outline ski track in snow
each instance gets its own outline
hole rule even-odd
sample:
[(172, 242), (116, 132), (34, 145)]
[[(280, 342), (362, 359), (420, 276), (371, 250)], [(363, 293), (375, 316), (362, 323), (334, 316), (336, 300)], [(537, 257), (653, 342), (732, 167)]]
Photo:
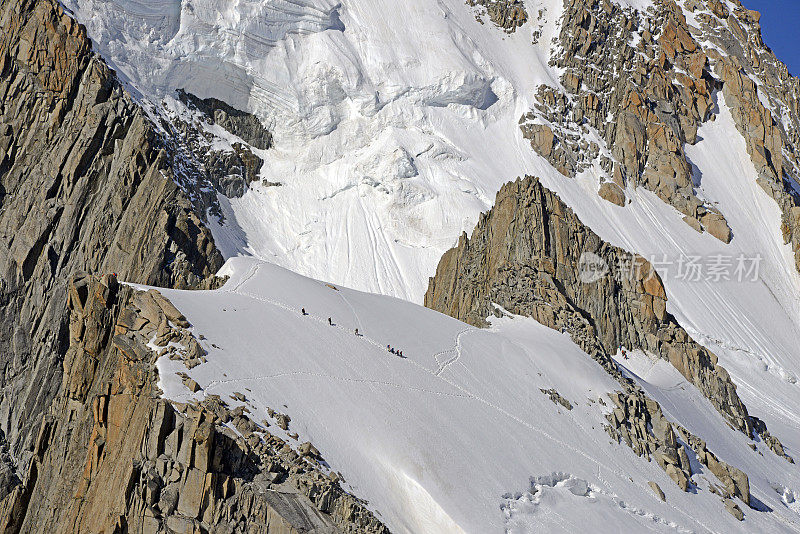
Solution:
[(455, 355), (441, 364), (434, 374), (438, 377), (451, 365), (457, 362), (461, 354), (460, 344), (462, 336), (474, 330), (471, 327), (470, 329), (466, 329), (459, 332), (456, 337), (454, 347), (446, 351), (440, 352), (434, 355), (434, 359), (438, 362), (438, 357), (451, 352), (455, 352)]

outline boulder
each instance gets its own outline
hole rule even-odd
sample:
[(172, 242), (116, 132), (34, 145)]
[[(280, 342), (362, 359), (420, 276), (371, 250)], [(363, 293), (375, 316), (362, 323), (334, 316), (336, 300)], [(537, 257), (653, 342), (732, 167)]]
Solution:
[(724, 501), (725, 509), (734, 517), (739, 521), (744, 521), (744, 514), (740, 508), (735, 502), (730, 499), (725, 499)]
[(667, 474), (680, 488), (684, 492), (688, 491), (689, 485), (689, 481), (685, 474), (682, 470), (671, 463), (667, 463), (665, 471)]
[(288, 426), (291, 419), (288, 415), (279, 413), (275, 416), (277, 423), (278, 427), (286, 431), (288, 430)]
[(725, 486), (726, 490), (730, 495), (739, 497), (745, 504), (750, 505), (749, 478), (745, 473), (738, 469), (720, 460), (713, 454), (709, 451), (705, 451), (705, 463), (709, 469)]
[(549, 158), (554, 146), (554, 134), (551, 128), (546, 125), (535, 124), (529, 126), (529, 130), (524, 133), (524, 137), (530, 139), (532, 147), (536, 152), (546, 158)]
[(701, 219), (702, 224), (708, 232), (710, 234), (726, 244), (731, 242), (732, 237), (732, 233), (724, 217), (720, 214), (712, 212), (707, 212)]
[(656, 482), (652, 481), (651, 481), (647, 483), (651, 489), (656, 496), (662, 501), (666, 501), (665, 495), (663, 491)]
[(601, 185), (598, 193), (602, 198), (619, 206), (625, 207), (627, 199), (624, 191), (616, 184), (612, 182), (603, 182)]
[(155, 302), (160, 308), (169, 320), (178, 326), (185, 328), (191, 326), (182, 313), (167, 299), (159, 292), (154, 289), (147, 291), (152, 297)]
[(683, 219), (690, 227), (699, 233), (703, 233), (703, 227), (699, 220), (694, 217), (686, 215)]
[(691, 476), (692, 472), (691, 465), (688, 455), (684, 446), (678, 446), (678, 456), (680, 461), (680, 465), (683, 470)]
[(190, 378), (187, 377), (182, 380), (183, 384), (191, 391), (194, 393), (198, 392), (202, 389), (198, 383), (194, 380)]
[(151, 292), (140, 292), (135, 295), (134, 299), (134, 303), (139, 309), (139, 316), (145, 319), (153, 325), (158, 325), (162, 322), (163, 313), (162, 309), (155, 301)]
[(305, 442), (298, 447), (298, 451), (301, 457), (306, 457), (319, 458), (320, 456), (319, 451), (309, 442)]

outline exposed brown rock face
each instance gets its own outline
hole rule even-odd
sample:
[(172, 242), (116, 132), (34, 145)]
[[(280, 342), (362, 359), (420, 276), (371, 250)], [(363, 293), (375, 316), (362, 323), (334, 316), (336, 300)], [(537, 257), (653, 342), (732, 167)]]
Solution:
[[(474, 325), (486, 326), (485, 318), (496, 312), (494, 303), (512, 313), (531, 317), (551, 328), (567, 331), (588, 354), (602, 359), (622, 347), (647, 350), (669, 361), (704, 394), (730, 424), (750, 436), (752, 422), (727, 372), (718, 364), (715, 356), (693, 340), (666, 310), (666, 295), (660, 279), (645, 260), (605, 243), (579, 220), (557, 196), (542, 186), (536, 178), (528, 177), (505, 185), (498, 194), (494, 208), (481, 217), (471, 237), (462, 236), (457, 247), (445, 253), (425, 295), (425, 305)], [(598, 266), (594, 271), (587, 270), (587, 260)]]
[[(598, 160), (610, 179), (623, 189), (629, 184), (648, 188), (697, 223), (708, 213), (714, 213), (716, 224), (727, 227), (723, 216), (700, 200), (695, 193), (691, 166), (684, 152), (684, 144), (696, 142), (698, 126), (707, 119), (713, 106), (712, 95), (716, 83), (707, 71), (707, 58), (688, 31), (683, 15), (677, 5), (661, 1), (656, 13), (647, 16), (604, 0), (565, 0), (558, 49), (550, 63), (565, 70), (560, 82), (566, 92), (547, 86), (538, 87), (536, 108), (523, 116), (520, 122), (524, 137), (531, 139), (532, 148), (567, 176), (575, 176)], [(585, 139), (591, 131), (598, 132), (608, 148), (608, 153), (601, 153), (601, 147)], [(610, 194), (608, 185), (599, 193), (609, 201), (622, 205), (620, 190)], [(712, 235), (725, 239), (724, 233), (716, 228)]]
[(736, 497), (746, 504), (750, 504), (749, 483), (746, 473), (720, 460), (708, 450), (703, 440), (665, 418), (660, 406), (620, 372), (609, 355), (621, 346), (646, 350), (668, 360), (707, 397), (729, 424), (750, 436), (755, 430), (765, 442), (773, 439), (778, 445), (769, 445), (774, 452), (792, 462), (759, 419), (750, 417), (726, 371), (717, 364), (716, 357), (691, 339), (666, 310), (666, 295), (661, 280), (644, 258), (633, 256), (602, 241), (553, 193), (542, 186), (536, 178), (528, 177), (505, 185), (498, 194), (495, 207), (481, 217), (470, 239), (463, 235), (457, 247), (444, 254), (426, 294), (425, 305), (479, 327), (486, 325), (486, 317), (499, 311), (497, 306), (511, 313), (531, 317), (549, 327), (570, 333), (574, 341), (624, 387), (611, 397), (613, 404), (606, 429), (615, 440), (626, 443), (636, 454), (654, 460), (683, 491), (691, 490), (691, 456), (708, 467), (726, 486), (718, 490), (728, 498)]
[[(724, 51), (726, 56), (713, 49), (707, 51), (715, 75), (723, 82), (722, 89), (726, 104), (730, 107), (737, 128), (746, 141), (748, 151), (758, 173), (758, 183), (778, 204), (783, 214), (782, 231), (786, 243), (792, 243), (796, 265), (800, 269), (800, 192), (798, 185), (800, 169), (797, 153), (800, 146), (800, 80), (789, 73), (785, 66), (762, 41), (758, 12), (747, 10), (736, 0), (736, 6), (732, 11), (719, 2), (694, 2), (691, 6), (700, 24), (702, 36)], [(761, 98), (772, 106), (773, 112), (766, 108)]]
[[(520, 0), (467, 0), (466, 4), (473, 7), (480, 6), (486, 12), (493, 23), (508, 33), (513, 33), (518, 27), (523, 25), (528, 19), (528, 15), (523, 4)], [(480, 14), (475, 17), (481, 22)]]
[[(758, 183), (775, 199), (783, 213), (782, 231), (786, 242), (792, 244), (800, 270), (799, 167), (796, 154), (800, 136), (800, 83), (762, 42), (758, 13), (742, 7), (738, 0), (733, 10), (717, 0), (685, 0), (680, 3), (693, 13), (701, 28), (690, 27), (677, 0), (655, 0), (653, 8), (644, 14), (605, 0), (565, 0), (558, 46), (550, 64), (564, 69), (560, 88), (538, 86), (536, 106), (520, 120), (523, 136), (531, 140), (532, 148), (566, 176), (575, 176), (597, 162), (608, 178), (624, 188), (628, 184), (645, 187), (682, 212), (688, 225), (728, 243), (733, 237), (722, 212), (698, 199), (694, 174), (685, 154), (684, 145), (697, 143), (697, 127), (714, 116), (714, 93), (721, 89), (759, 174)], [(596, 132), (603, 139), (606, 149), (586, 140), (589, 132)], [(605, 199), (620, 204), (618, 195), (610, 195), (607, 187), (599, 192)], [(707, 40), (717, 48), (702, 46)], [(772, 112), (761, 101), (769, 100)]]
[[(387, 531), (361, 503), (341, 489), (335, 476), (326, 476), (319, 467), (319, 452), (310, 444), (299, 447), (299, 454), (283, 441), (259, 430), (242, 409), (229, 410), (218, 397), (211, 397), (202, 404), (175, 406), (160, 398), (154, 353), (144, 345), (156, 333), (165, 316), (180, 319), (180, 314), (166, 299), (118, 286), (115, 277), (79, 275), (69, 283), (70, 345), (65, 361), (62, 387), (40, 429), (26, 480), (0, 503), (0, 529), (4, 532), (206, 532), (321, 533), (360, 532), (381, 534)], [(232, 422), (242, 436), (223, 426)]]
[(666, 498), (664, 493), (655, 481), (649, 481), (648, 484), (653, 492), (660, 500), (665, 501), (666, 501)]
[(601, 197), (608, 201), (623, 207), (627, 204), (627, 199), (623, 190), (616, 184), (612, 182), (606, 182), (601, 184), (600, 188), (598, 192)]
[(122, 92), (112, 72), (93, 55), (84, 30), (50, 0), (9, 0), (0, 6), (0, 179), (0, 353), (3, 372), (0, 376), (2, 427), (14, 456), (27, 464), (42, 413), (60, 386), (60, 361), (68, 347), (65, 301), (67, 276), (76, 271), (113, 272), (128, 280), (178, 287), (197, 285), (223, 264), (211, 235), (175, 183), (166, 164), (166, 156), (141, 110)]
[(613, 410), (607, 416), (606, 432), (618, 441), (624, 441), (635, 453), (648, 459), (652, 458), (683, 491), (690, 491), (692, 484), (691, 480), (692, 472), (690, 456), (707, 467), (723, 483), (723, 487), (717, 490), (728, 498), (737, 498), (750, 507), (749, 479), (743, 471), (720, 460), (707, 447), (705, 441), (689, 432), (681, 426), (668, 421), (657, 402), (645, 396), (641, 389), (630, 387), (611, 395)]

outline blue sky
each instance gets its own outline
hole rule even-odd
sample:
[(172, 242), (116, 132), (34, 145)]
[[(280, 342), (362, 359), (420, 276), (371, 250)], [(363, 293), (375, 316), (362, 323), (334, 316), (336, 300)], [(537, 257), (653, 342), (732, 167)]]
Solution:
[(787, 64), (791, 73), (795, 76), (800, 76), (800, 0), (741, 0), (745, 7), (759, 11), (762, 15), (761, 20), (763, 38), (766, 44), (772, 48), (778, 58)]

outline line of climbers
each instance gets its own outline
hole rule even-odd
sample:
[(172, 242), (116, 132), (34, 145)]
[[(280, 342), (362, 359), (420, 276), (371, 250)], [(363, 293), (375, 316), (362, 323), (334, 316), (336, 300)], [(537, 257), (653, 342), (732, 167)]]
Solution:
[(397, 349), (394, 348), (389, 345), (387, 345), (387, 349), (390, 353), (395, 354), (402, 358), (404, 358), (403, 353), (401, 350)]
[[(396, 349), (387, 344), (387, 351), (400, 357), (405, 358), (403, 354), (402, 350)], [(328, 324), (331, 326), (336, 326), (333, 322), (331, 317), (328, 317)], [(303, 306), (301, 310), (302, 316), (307, 316), (308, 314)], [(357, 337), (361, 336), (357, 327), (354, 332)]]

